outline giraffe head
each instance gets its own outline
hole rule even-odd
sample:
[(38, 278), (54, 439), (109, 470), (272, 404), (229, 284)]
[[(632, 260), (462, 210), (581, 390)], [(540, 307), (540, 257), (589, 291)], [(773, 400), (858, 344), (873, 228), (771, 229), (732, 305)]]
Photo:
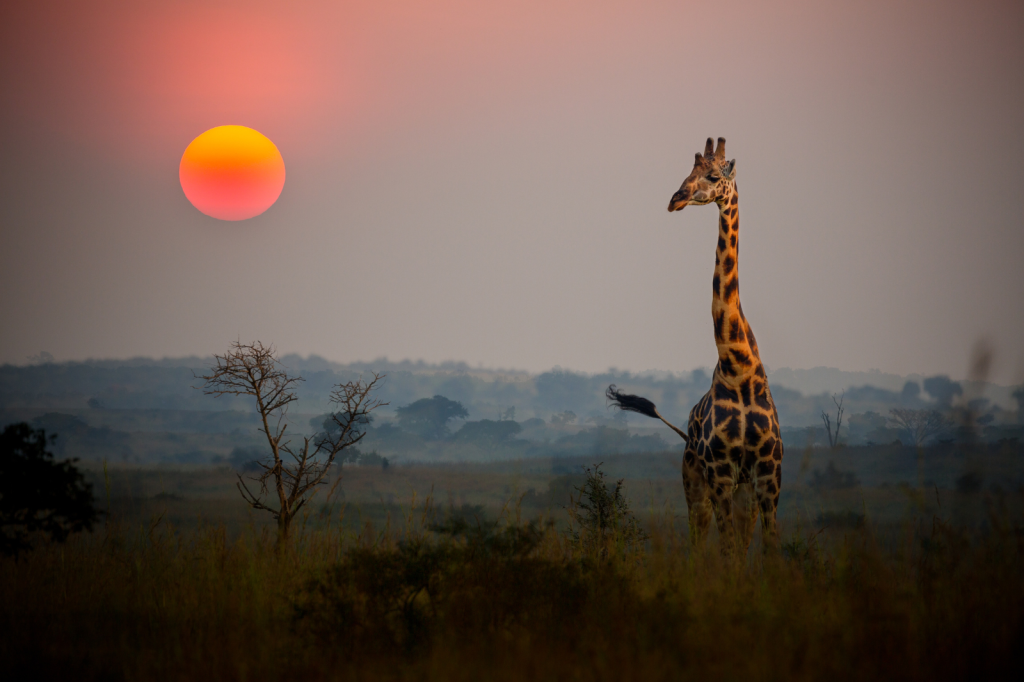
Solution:
[(668, 207), (669, 212), (680, 210), (688, 205), (702, 205), (719, 201), (733, 192), (735, 172), (735, 160), (725, 161), (725, 138), (718, 138), (718, 146), (715, 150), (713, 138), (707, 138), (704, 154), (697, 153), (692, 171), (672, 198)]

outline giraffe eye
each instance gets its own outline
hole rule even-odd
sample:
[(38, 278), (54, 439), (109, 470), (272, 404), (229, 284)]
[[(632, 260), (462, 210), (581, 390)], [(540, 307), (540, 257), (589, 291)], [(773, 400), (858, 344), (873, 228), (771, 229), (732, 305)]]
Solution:
[(721, 179), (718, 175), (712, 175), (707, 177), (707, 180), (712, 183), (717, 183)]

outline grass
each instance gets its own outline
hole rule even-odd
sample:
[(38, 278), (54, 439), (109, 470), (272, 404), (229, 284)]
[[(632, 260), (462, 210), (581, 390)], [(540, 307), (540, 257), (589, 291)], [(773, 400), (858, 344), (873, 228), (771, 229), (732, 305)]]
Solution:
[[(892, 488), (860, 490), (860, 510), (886, 508), (888, 516), (853, 512), (858, 501), (811, 505), (811, 491), (790, 490), (791, 508), (779, 553), (752, 552), (743, 565), (724, 565), (715, 548), (693, 549), (674, 506), (651, 499), (643, 513), (643, 487), (633, 487), (634, 506), (649, 537), (644, 544), (618, 542), (613, 533), (594, 542), (567, 534), (560, 518), (516, 503), (522, 494), (554, 480), (519, 466), (395, 469), (387, 475), (355, 469), (345, 476), (351, 502), (305, 518), (293, 546), (279, 552), (263, 519), (238, 515), (230, 526), (187, 517), (184, 506), (207, 503), (205, 518), (218, 518), (229, 478), (197, 472), (113, 471), (112, 490), (130, 478), (143, 501), (122, 505), (101, 531), (0, 562), (0, 652), (5, 668), (38, 679), (110, 680), (547, 679), (965, 679), (1019, 669), (1024, 650), (1024, 529), (1019, 496), (958, 497), (950, 491)], [(412, 503), (387, 503), (388, 491), (417, 494)], [(177, 505), (188, 523), (180, 526), (168, 520)], [(965, 517), (966, 500), (988, 500)], [(429, 495), (428, 479), (442, 491), (440, 504)], [(368, 513), (371, 492), (379, 499)]]

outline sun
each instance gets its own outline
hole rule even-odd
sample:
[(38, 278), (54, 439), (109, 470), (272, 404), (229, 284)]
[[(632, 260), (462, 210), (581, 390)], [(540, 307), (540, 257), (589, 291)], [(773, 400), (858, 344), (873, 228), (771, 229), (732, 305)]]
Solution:
[(280, 152), (271, 140), (253, 128), (237, 125), (225, 125), (210, 129), (195, 138), (184, 151), (179, 168), (179, 178), (185, 196), (202, 213), (221, 220), (240, 221), (260, 215), (276, 202), (285, 184), (285, 165)]

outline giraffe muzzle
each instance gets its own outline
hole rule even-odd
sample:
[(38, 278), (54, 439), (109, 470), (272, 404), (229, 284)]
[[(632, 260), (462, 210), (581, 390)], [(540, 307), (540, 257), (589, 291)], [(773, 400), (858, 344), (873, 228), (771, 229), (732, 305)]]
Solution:
[(688, 204), (688, 201), (683, 193), (676, 193), (672, 198), (668, 207), (668, 211), (671, 212), (681, 210)]

